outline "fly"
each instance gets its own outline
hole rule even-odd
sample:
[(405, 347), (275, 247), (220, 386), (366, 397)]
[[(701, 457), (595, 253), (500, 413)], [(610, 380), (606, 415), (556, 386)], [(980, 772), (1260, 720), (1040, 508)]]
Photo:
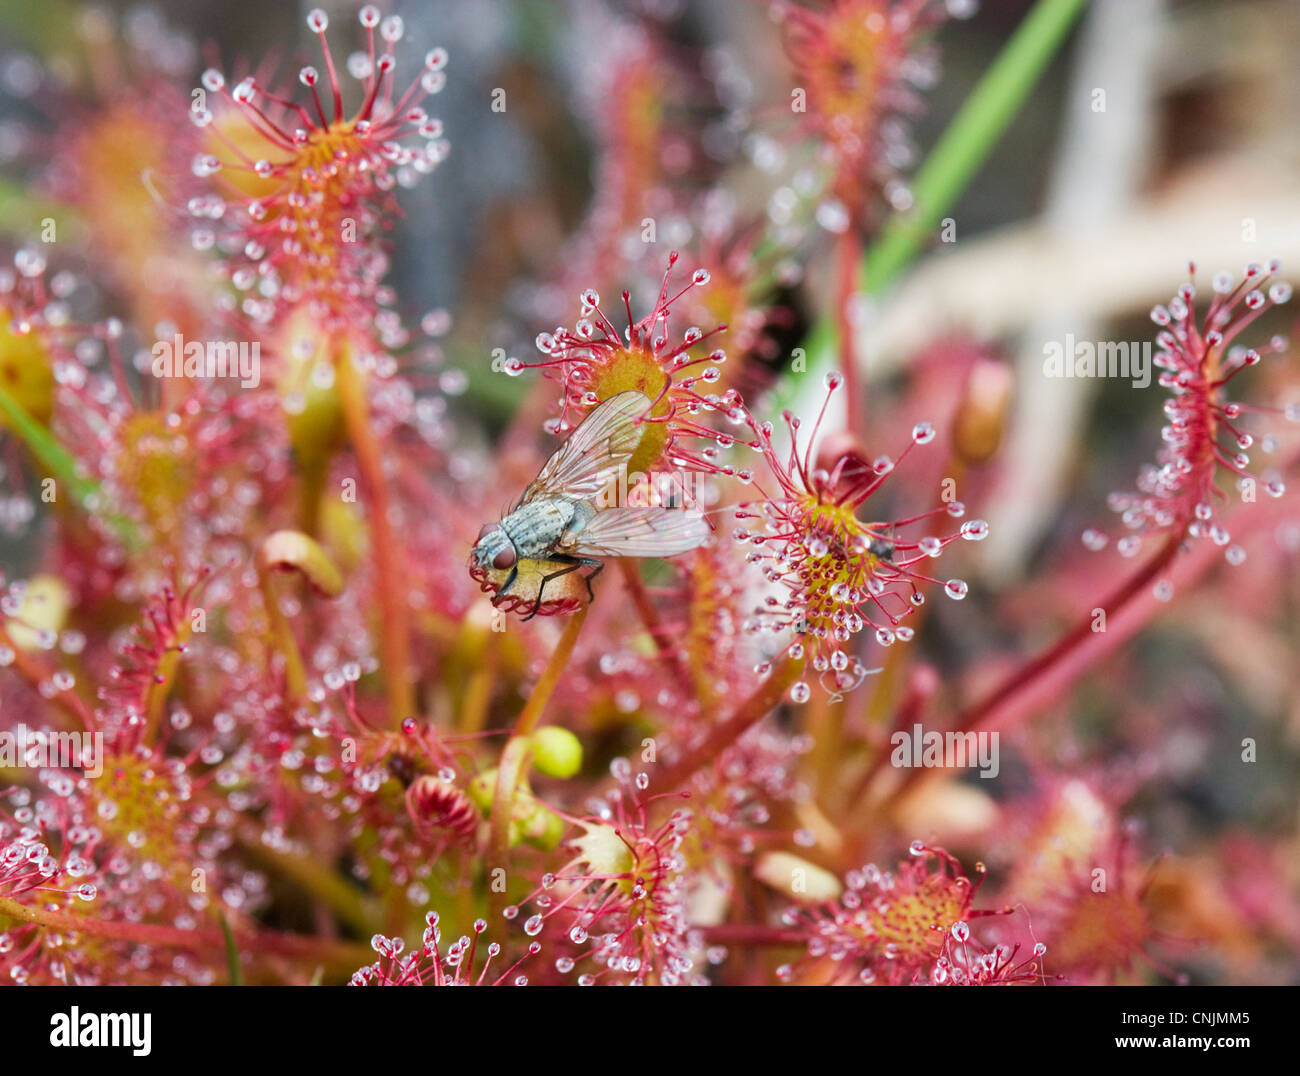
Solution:
[(893, 543), (877, 537), (870, 537), (867, 547), (870, 555), (887, 563), (892, 563), (895, 551)]
[(526, 489), (514, 509), (498, 523), (484, 525), (472, 550), (472, 560), (481, 568), (510, 572), (496, 594), (499, 600), (517, 581), (521, 561), (560, 563), (563, 567), (542, 577), (534, 607), (525, 620), (538, 614), (547, 582), (587, 566), (596, 569), (585, 577), (589, 598), (593, 597), (591, 581), (603, 568), (602, 557), (671, 557), (698, 547), (710, 533), (705, 519), (697, 513), (654, 506), (603, 506), (602, 494), (637, 450), (652, 401), (641, 392), (629, 391), (612, 396), (598, 405), (554, 453)]

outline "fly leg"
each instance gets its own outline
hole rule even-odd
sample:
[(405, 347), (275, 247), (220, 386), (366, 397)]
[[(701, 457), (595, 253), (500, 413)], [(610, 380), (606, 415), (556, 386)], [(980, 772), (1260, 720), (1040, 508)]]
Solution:
[[(571, 573), (584, 566), (590, 567), (595, 566), (598, 570), (592, 573), (593, 578), (603, 566), (603, 562), (592, 558), (556, 553), (549, 557), (552, 561), (565, 564), (565, 567), (544, 576), (539, 587), (536, 601), (533, 610), (522, 621), (527, 621), (536, 616), (541, 607), (543, 594), (546, 584), (551, 580)], [(594, 598), (589, 577), (585, 579), (590, 599)]]
[(582, 560), (562, 554), (556, 554), (551, 558), (555, 561), (566, 564), (568, 566), (543, 576), (541, 581), (533, 610), (526, 616), (522, 618), (523, 622), (529, 620), (536, 616), (541, 607), (544, 590), (546, 585), (550, 580), (569, 574), (582, 566)]
[(583, 578), (588, 591), (589, 602), (594, 601), (594, 592), (592, 588), (592, 580), (603, 571), (604, 566), (604, 562), (593, 558), (589, 559), (583, 558), (588, 565), (595, 565), (595, 570)]
[(499, 587), (494, 599), (494, 603), (506, 594), (517, 579), (518, 575), (518, 567), (516, 563), (512, 567), (503, 585)]

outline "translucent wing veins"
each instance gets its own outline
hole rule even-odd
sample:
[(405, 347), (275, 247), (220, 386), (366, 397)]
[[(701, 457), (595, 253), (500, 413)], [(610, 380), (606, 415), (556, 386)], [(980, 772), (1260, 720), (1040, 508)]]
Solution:
[(586, 556), (631, 557), (671, 557), (698, 547), (706, 540), (710, 532), (708, 524), (703, 516), (693, 511), (665, 509), (661, 507), (627, 506), (610, 509), (599, 513), (575, 537), (573, 551)]
[(640, 443), (643, 428), (639, 421), (651, 408), (651, 400), (641, 392), (627, 391), (608, 398), (596, 407), (547, 461), (534, 481), (525, 490), (519, 504), (527, 503), (541, 495), (556, 495), (589, 500), (600, 494), (617, 472), (631, 457)]

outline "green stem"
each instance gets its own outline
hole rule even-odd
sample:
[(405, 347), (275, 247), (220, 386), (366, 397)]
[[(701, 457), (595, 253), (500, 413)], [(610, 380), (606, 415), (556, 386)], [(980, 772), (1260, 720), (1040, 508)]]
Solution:
[(915, 204), (909, 212), (893, 217), (867, 255), (863, 265), (863, 286), (872, 289), (882, 288), (911, 261), (980, 168), (1023, 105), (1051, 59), (1086, 5), (1087, 0), (1040, 0), (1017, 29), (940, 138), (911, 185)]
[(572, 654), (589, 609), (588, 605), (583, 605), (570, 617), (541, 677), (533, 689), (515, 724), (512, 734), (513, 738), (527, 737), (534, 731), (554, 690)]
[[(541, 677), (531, 693), (516, 722), (509, 740), (503, 749), (498, 769), (497, 782), (489, 816), (488, 869), (507, 868), (510, 856), (509, 832), (516, 794), (523, 778), (529, 752), (529, 738), (535, 729), (554, 690), (569, 661), (589, 608), (585, 604), (570, 617)], [(507, 901), (507, 894), (492, 887), (489, 893), (490, 922), (498, 922)]]
[(305, 697), (308, 688), (306, 670), (291, 625), (280, 604), (276, 589), (267, 569), (259, 566), (259, 584), (276, 647), (284, 663), (286, 688), (289, 699), (295, 702)]
[(515, 797), (524, 776), (529, 753), (529, 739), (525, 736), (512, 736), (503, 749), (500, 759), (496, 786), (489, 817), (488, 854), (488, 866), (491, 885), (489, 891), (489, 922), (498, 923), (509, 900), (508, 889), (499, 887), (494, 876), (497, 868), (508, 869), (510, 857), (510, 824), (513, 818)]
[[(879, 294), (914, 259), (987, 158), (1021, 108), (1086, 5), (1087, 0), (1038, 0), (949, 124), (911, 183), (913, 207), (890, 218), (861, 262), (859, 287), (868, 293)], [(804, 344), (810, 371), (827, 365), (837, 352), (837, 330), (833, 318), (823, 318), (817, 323)]]
[(239, 955), (238, 942), (224, 912), (218, 911), (218, 919), (225, 941), (226, 953), (230, 976), (230, 986), (236, 986), (245, 985)]
[(77, 504), (87, 513), (103, 515), (126, 545), (132, 544), (134, 538), (130, 521), (96, 503), (99, 498), (100, 486), (98, 482), (80, 473), (75, 458), (45, 426), (28, 414), (4, 388), (0, 386), (0, 416), (7, 420), (9, 427), (27, 447), (33, 457), (49, 474), (70, 491)]

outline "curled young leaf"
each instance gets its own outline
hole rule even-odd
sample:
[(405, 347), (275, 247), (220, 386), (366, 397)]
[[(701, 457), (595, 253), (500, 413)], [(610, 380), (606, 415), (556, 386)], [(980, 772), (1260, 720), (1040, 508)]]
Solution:
[(298, 531), (282, 530), (273, 533), (264, 541), (259, 553), (259, 566), (263, 571), (278, 570), (294, 570), (300, 572), (318, 593), (326, 597), (337, 597), (343, 590), (342, 575), (321, 546), (314, 539)]

